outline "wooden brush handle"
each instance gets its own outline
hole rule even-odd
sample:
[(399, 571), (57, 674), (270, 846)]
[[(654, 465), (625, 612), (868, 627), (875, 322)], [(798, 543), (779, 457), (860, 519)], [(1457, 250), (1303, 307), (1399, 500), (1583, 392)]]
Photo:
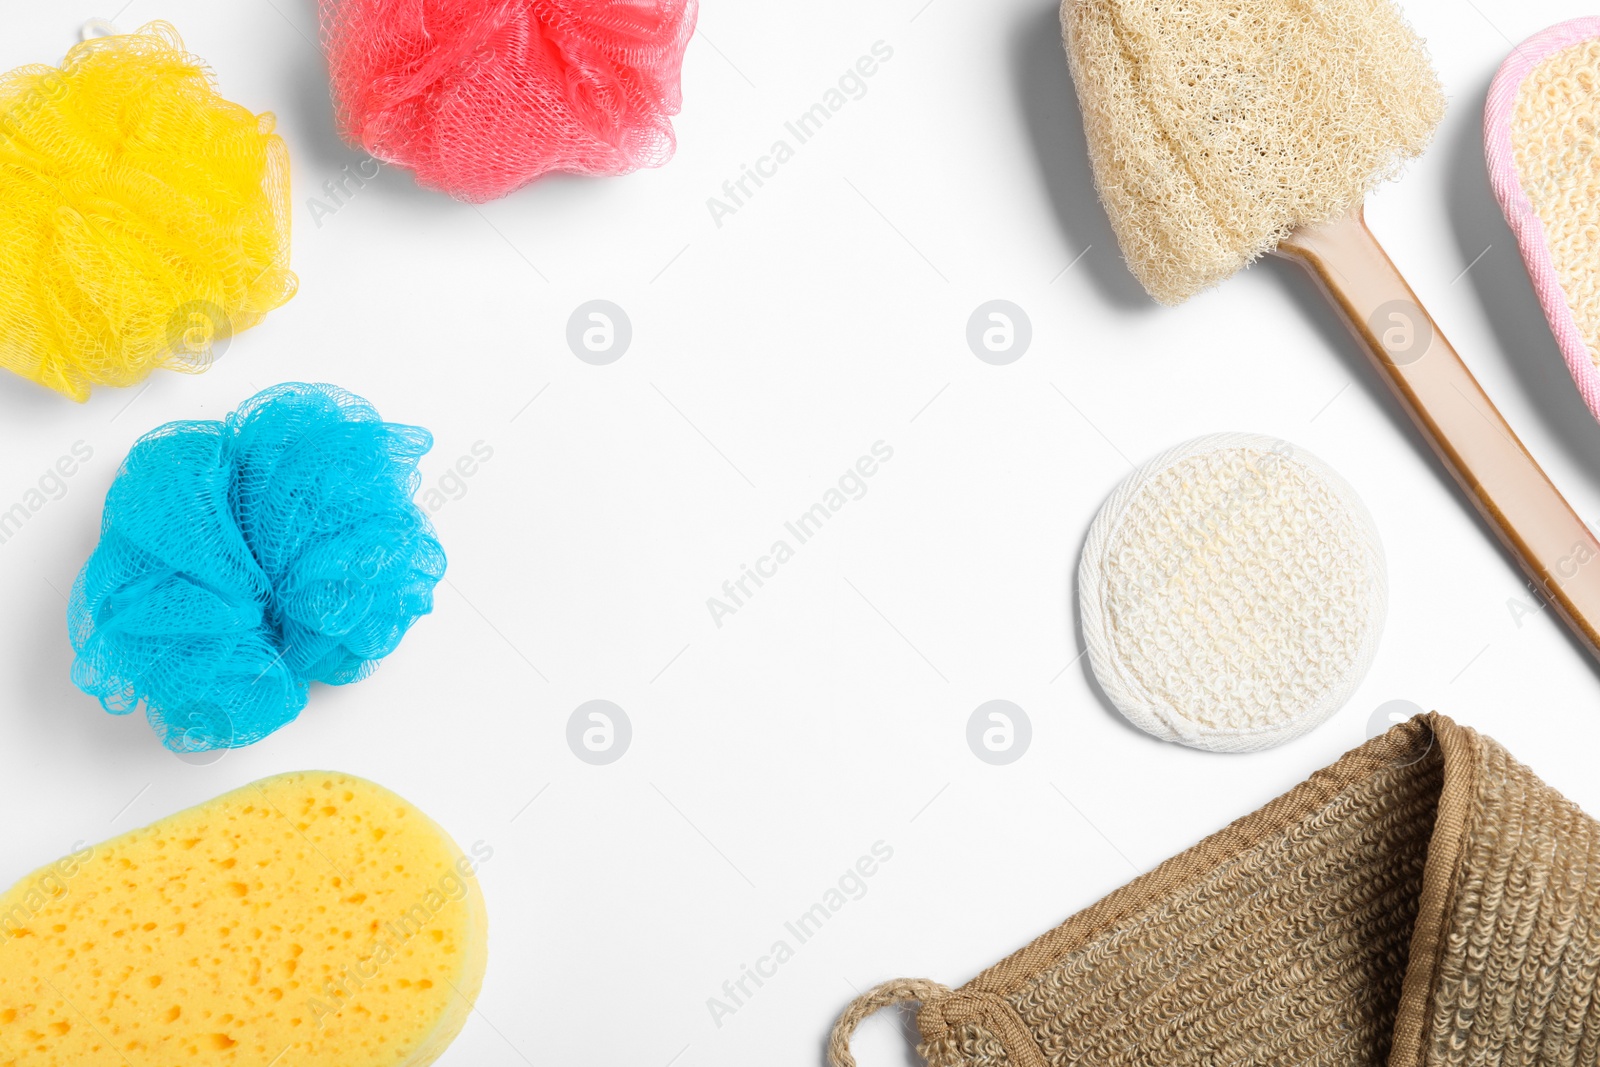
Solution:
[(1433, 321), (1367, 227), (1360, 207), (1338, 220), (1293, 231), (1277, 251), (1303, 264), (1312, 274), (1443, 463), (1540, 592), (1596, 657), (1600, 659), (1600, 544), (1534, 460)]

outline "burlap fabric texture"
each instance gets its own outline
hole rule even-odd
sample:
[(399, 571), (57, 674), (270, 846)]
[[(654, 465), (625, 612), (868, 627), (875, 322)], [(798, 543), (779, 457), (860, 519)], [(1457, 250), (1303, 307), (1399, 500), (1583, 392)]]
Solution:
[(866, 1014), (899, 1001), (920, 1001), (921, 1053), (933, 1067), (1162, 1067), (1570, 1065), (1600, 1064), (1600, 825), (1510, 757), (1499, 744), (1439, 714), (1409, 720), (1355, 750), (1289, 792), (1106, 897), (956, 990), (918, 979), (884, 983), (852, 1004), (837, 1025), (828, 1051), (834, 1067), (854, 1067), (848, 1038)]

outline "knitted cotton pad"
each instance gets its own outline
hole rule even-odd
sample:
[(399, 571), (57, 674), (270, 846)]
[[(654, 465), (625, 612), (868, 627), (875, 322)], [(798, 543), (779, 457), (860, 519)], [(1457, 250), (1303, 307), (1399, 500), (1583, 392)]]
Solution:
[(339, 124), (347, 139), (379, 159), (414, 170), (419, 182), (473, 203), (502, 197), (549, 171), (612, 176), (666, 163), (676, 147), (670, 119), (681, 107), (680, 68), (696, 19), (697, 0), (319, 0)]
[(1600, 17), (1564, 22), (1525, 41), (1505, 62), (1491, 86), (1485, 113), (1485, 149), (1491, 184), (1519, 244), (1528, 272), (1567, 364), (1591, 412), (1600, 416), (1600, 209)]
[(100, 542), (76, 579), (68, 609), (69, 636), (76, 651), (72, 680), (114, 714), (129, 714), (141, 706), (165, 745), (179, 753), (251, 745), (295, 718), (307, 703), (309, 683), (346, 684), (366, 677), (394, 650), (416, 619), (432, 610), (432, 591), (445, 572), (446, 558), (427, 519), (412, 499), (419, 483), (417, 460), (431, 448), (432, 436), (420, 428), (383, 422), (370, 403), (335, 386), (286, 384), (259, 393), (223, 421), (172, 422), (139, 439), (125, 460), (106, 498)]
[(198, 372), (210, 364), (214, 342), (253, 325), (292, 296), (298, 282), (289, 268), (289, 159), (271, 114), (258, 115), (221, 97), (202, 61), (186, 53), (173, 27), (157, 21), (132, 34), (91, 40), (72, 48), (61, 68), (25, 66), (0, 77), (0, 365), (81, 402), (95, 385), (134, 385), (159, 368)]
[(1221, 281), (1271, 249), (1294, 228), (1339, 217), (1426, 145), (1443, 111), (1443, 94), (1420, 41), (1388, 0), (1322, 0), (1310, 4), (1268, 0), (1064, 0), (1061, 11), (1069, 60), (1078, 93), (1096, 185), (1129, 266), (1153, 297), (1171, 305)]
[(1348, 698), (1369, 667), (1382, 628), (1386, 599), (1384, 559), (1375, 526), (1351, 488), (1320, 460), (1285, 441), (1259, 436), (1227, 434), (1198, 438), (1156, 457), (1126, 480), (1103, 506), (1088, 536), (1078, 572), (1083, 636), (1096, 677), (1116, 707), (1134, 724), (1157, 737), (1215, 751), (1255, 751), (1288, 741), (1323, 722)]

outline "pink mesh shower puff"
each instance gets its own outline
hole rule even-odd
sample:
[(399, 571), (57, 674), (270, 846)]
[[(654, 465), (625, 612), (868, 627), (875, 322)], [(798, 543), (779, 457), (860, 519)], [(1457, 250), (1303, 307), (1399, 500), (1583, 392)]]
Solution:
[(322, 25), (339, 123), (344, 137), (376, 158), (411, 169), (420, 183), (474, 204), (499, 198), (553, 170), (603, 177), (664, 164), (675, 150), (671, 118), (681, 107), (680, 73), (684, 52), (695, 25), (697, 0), (321, 0)]

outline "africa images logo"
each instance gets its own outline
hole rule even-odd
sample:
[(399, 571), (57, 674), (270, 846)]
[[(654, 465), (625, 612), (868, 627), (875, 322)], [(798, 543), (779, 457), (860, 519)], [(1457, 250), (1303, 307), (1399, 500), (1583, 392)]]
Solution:
[(860, 101), (868, 93), (868, 83), (895, 54), (893, 47), (882, 39), (873, 43), (868, 54), (861, 55), (822, 95), (820, 99), (792, 120), (784, 123), (784, 135), (775, 139), (766, 153), (758, 156), (753, 164), (741, 164), (738, 176), (723, 182), (720, 196), (709, 197), (705, 202), (712, 220), (719, 230), (728, 218), (744, 207), (766, 183), (778, 175), (780, 168), (795, 158), (798, 148), (808, 143), (852, 101)]
[(728, 617), (737, 614), (769, 580), (777, 577), (780, 568), (795, 557), (798, 548), (813, 539), (846, 505), (867, 495), (869, 482), (894, 455), (894, 448), (880, 439), (849, 468), (822, 495), (820, 499), (793, 519), (784, 523), (784, 536), (775, 539), (766, 553), (756, 558), (755, 565), (741, 564), (738, 577), (723, 582), (720, 596), (707, 597), (706, 604), (711, 621), (720, 630)]

